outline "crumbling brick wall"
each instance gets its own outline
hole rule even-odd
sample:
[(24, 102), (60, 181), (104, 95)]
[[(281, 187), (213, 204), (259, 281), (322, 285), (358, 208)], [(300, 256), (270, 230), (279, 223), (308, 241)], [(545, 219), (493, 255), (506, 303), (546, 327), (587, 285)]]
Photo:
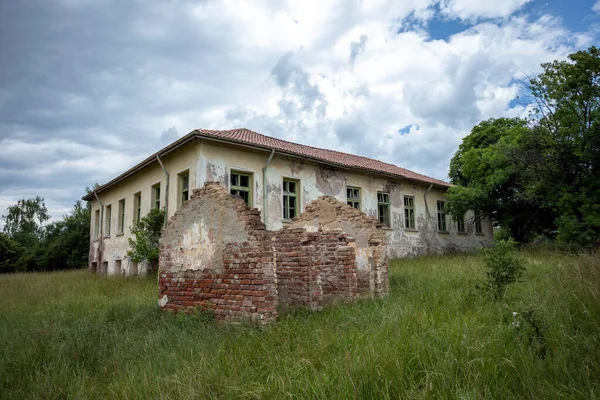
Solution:
[(388, 292), (389, 288), (387, 261), (386, 236), (382, 225), (375, 218), (370, 217), (356, 209), (329, 196), (322, 196), (305, 207), (305, 212), (295, 218), (287, 228), (292, 229), (302, 228), (310, 232), (320, 231), (327, 232), (342, 232), (354, 240), (348, 244), (355, 248), (355, 254), (357, 282), (357, 293), (370, 294), (380, 296)]
[(189, 201), (169, 221), (160, 241), (159, 276), (159, 303), (164, 309), (190, 311), (198, 308), (211, 309), (218, 320), (249, 319), (263, 324), (277, 317), (277, 307), (304, 306), (317, 310), (332, 299), (352, 299), (366, 295), (382, 296), (388, 289), (385, 235), (377, 221), (332, 198), (322, 197), (306, 207), (306, 212), (294, 219), (288, 228), (274, 232), (266, 231), (258, 210), (247, 207), (241, 198), (230, 195), (220, 184), (212, 182), (194, 191)]
[(279, 306), (285, 308), (292, 306), (305, 306), (312, 309), (321, 309), (324, 304), (334, 299), (354, 299), (358, 293), (354, 248), (350, 245), (354, 240), (338, 232), (308, 232), (304, 229), (299, 229), (286, 229), (276, 232), (273, 239)]
[(275, 318), (277, 305), (276, 288), (270, 250), (266, 231), (258, 210), (247, 207), (241, 198), (232, 196), (217, 183), (208, 183), (202, 188), (194, 191), (189, 201), (169, 220), (160, 242), (159, 271), (159, 303), (164, 309), (191, 311), (199, 308), (212, 310), (217, 320), (248, 319), (263, 323)]

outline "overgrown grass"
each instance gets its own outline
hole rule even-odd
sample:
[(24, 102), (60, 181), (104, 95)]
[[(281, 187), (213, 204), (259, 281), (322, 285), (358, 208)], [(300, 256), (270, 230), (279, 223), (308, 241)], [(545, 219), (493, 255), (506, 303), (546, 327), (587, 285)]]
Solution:
[(110, 279), (80, 271), (0, 276), (0, 397), (5, 398), (277, 398), (593, 398), (600, 397), (600, 261), (598, 257), (525, 252), (519, 254), (526, 259), (527, 270), (521, 282), (510, 285), (503, 301), (496, 302), (474, 287), (484, 278), (481, 256), (428, 257), (393, 261), (390, 266), (390, 295), (382, 300), (332, 305), (322, 312), (297, 311), (280, 317), (278, 322), (264, 328), (242, 325), (216, 325), (191, 316), (164, 314), (157, 309), (156, 281), (148, 279)]

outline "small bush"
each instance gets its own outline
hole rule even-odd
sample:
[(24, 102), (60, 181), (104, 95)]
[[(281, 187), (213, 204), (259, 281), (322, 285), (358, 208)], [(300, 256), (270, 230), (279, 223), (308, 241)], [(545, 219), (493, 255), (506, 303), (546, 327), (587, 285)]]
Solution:
[(496, 242), (492, 248), (484, 249), (485, 273), (487, 277), (487, 281), (483, 283), (483, 288), (491, 293), (496, 301), (504, 297), (508, 284), (512, 283), (522, 276), (524, 269), (523, 261), (515, 256), (515, 247), (516, 243), (512, 240), (501, 240)]

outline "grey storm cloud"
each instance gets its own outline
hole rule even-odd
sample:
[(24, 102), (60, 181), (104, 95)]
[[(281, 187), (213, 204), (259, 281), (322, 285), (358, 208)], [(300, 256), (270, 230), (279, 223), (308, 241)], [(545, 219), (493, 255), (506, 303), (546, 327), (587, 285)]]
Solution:
[[(471, 126), (480, 119), (480, 111), (476, 103), (480, 94), (477, 90), (478, 83), (482, 81), (481, 75), (490, 69), (492, 62), (488, 54), (480, 52), (466, 59), (461, 58), (456, 55), (449, 56), (445, 61), (445, 82), (430, 82), (408, 83), (404, 89), (403, 94), (407, 101), (412, 112), (416, 115), (434, 124), (441, 124), (453, 127), (460, 128)], [(439, 87), (445, 87), (441, 91)]]
[[(158, 118), (172, 114), (190, 114), (229, 102), (229, 97), (236, 92), (222, 90), (222, 81), (236, 88), (247, 76), (235, 72), (237, 66), (227, 60), (233, 56), (222, 49), (233, 46), (234, 38), (231, 33), (198, 23), (190, 17), (191, 1), (169, 2), (120, 2), (108, 0), (90, 0), (83, 2), (60, 0), (36, 1), (0, 1), (0, 46), (2, 57), (0, 68), (0, 146), (4, 153), (0, 158), (0, 197), (14, 199), (31, 193), (45, 197), (47, 205), (60, 204), (57, 209), (67, 209), (95, 182), (103, 183), (180, 135), (172, 125), (155, 125)], [(69, 194), (57, 198), (56, 187)], [(194, 121), (202, 127), (202, 117)], [(72, 204), (63, 204), (67, 196)]]
[[(288, 94), (295, 98), (299, 99), (300, 107), (302, 111), (315, 109), (318, 114), (324, 115), (328, 103), (317, 84), (311, 84), (309, 74), (298, 64), (293, 61), (293, 53), (288, 52), (278, 60), (271, 72), (278, 86)], [(285, 99), (279, 102), (280, 108), (285, 115), (292, 117), (296, 115), (298, 111), (290, 99)]]

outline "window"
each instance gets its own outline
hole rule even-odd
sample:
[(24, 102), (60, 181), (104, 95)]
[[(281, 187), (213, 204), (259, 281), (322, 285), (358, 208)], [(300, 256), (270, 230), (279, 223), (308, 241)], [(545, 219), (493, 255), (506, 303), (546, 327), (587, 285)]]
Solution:
[(460, 233), (465, 233), (466, 231), (465, 226), (465, 222), (464, 215), (462, 215), (456, 218), (457, 227), (457, 231)]
[(134, 223), (139, 223), (141, 219), (141, 192), (137, 192), (139, 193), (134, 194)]
[(475, 214), (475, 232), (478, 234), (482, 234), (482, 219), (480, 214)]
[(160, 183), (156, 184), (152, 187), (152, 204), (153, 208), (160, 209)]
[(297, 205), (298, 181), (283, 179), (283, 219), (290, 219), (294, 218), (297, 214)]
[(111, 205), (107, 205), (109, 206), (106, 206), (106, 214), (105, 218), (106, 218), (105, 226), (105, 230), (104, 234), (107, 238), (108, 237), (111, 235), (111, 223), (112, 213), (112, 209)]
[(230, 176), (230, 193), (233, 195), (237, 195), (241, 197), (245, 201), (246, 205), (251, 206), (252, 202), (252, 174), (247, 173), (237, 172), (231, 171)]
[(445, 203), (442, 201), (438, 201), (437, 204), (438, 227), (438, 231), (445, 232), (447, 231), (446, 218), (445, 210), (444, 209)]
[(348, 186), (347, 189), (347, 204), (359, 210), (361, 209), (360, 204), (361, 195), (360, 194), (360, 188), (356, 187), (352, 187)]
[(178, 196), (179, 198), (178, 207), (179, 210), (183, 204), (189, 199), (189, 169), (179, 174), (178, 179), (178, 185), (179, 191)]
[(124, 231), (125, 211), (125, 199), (123, 199), (119, 201), (119, 205), (118, 226), (118, 233), (123, 235)]
[(386, 227), (390, 227), (390, 208), (389, 193), (377, 192), (378, 208), (378, 218), (379, 222), (384, 224)]
[(405, 228), (408, 229), (415, 229), (415, 217), (414, 210), (415, 212), (414, 205), (414, 197), (404, 196), (404, 208), (405, 224)]
[(94, 239), (96, 240), (99, 238), (100, 234), (100, 210), (95, 210), (94, 217)]

